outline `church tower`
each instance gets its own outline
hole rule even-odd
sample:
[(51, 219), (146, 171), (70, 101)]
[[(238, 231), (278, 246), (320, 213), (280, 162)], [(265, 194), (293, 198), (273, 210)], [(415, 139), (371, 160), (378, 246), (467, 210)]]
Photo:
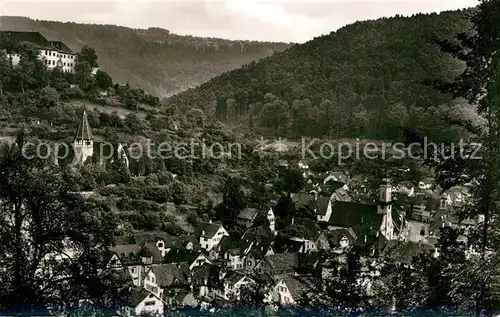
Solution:
[(383, 235), (389, 240), (393, 240), (394, 230), (394, 226), (392, 216), (392, 187), (389, 179), (383, 179), (382, 183), (379, 188), (379, 201), (377, 205), (377, 212), (383, 216), (382, 224), (380, 230)]
[(75, 165), (82, 165), (87, 159), (93, 155), (93, 139), (87, 117), (86, 111), (84, 108), (83, 113), (82, 120), (80, 123), (73, 145), (75, 156), (74, 161)]

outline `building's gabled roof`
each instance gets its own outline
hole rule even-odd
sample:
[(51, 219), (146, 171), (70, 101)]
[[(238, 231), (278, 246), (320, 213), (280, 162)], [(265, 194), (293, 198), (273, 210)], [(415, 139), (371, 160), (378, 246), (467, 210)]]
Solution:
[(235, 284), (241, 280), (246, 277), (246, 275), (240, 272), (236, 271), (229, 271), (224, 277), (224, 281), (227, 282), (228, 282), (234, 285)]
[(150, 296), (153, 297), (157, 298), (156, 296), (145, 289), (146, 288), (140, 287), (134, 287), (130, 292), (129, 296), (125, 299), (125, 305), (131, 308), (135, 308), (146, 298)]
[(314, 283), (311, 283), (303, 279), (298, 278), (290, 276), (285, 276), (282, 280), (285, 285), (295, 301), (296, 301), (302, 298), (307, 295), (311, 291), (316, 289), (316, 287), (314, 287)]
[[(11, 31), (0, 31), (0, 38), (7, 42), (3, 44), (12, 45), (17, 45), (23, 42), (30, 42), (40, 47), (47, 47), (51, 44), (49, 42), (41, 33), (37, 32), (12, 31)], [(7, 48), (8, 50), (11, 48)]]
[(184, 273), (177, 265), (171, 264), (161, 263), (163, 264), (158, 264), (152, 265), (150, 269), (155, 275), (158, 285), (162, 287), (166, 287), (174, 285), (182, 285), (187, 283), (187, 277)]
[(74, 52), (67, 46), (62, 42), (60, 41), (53, 41), (49, 43), (56, 48), (58, 52), (66, 54), (74, 54)]
[(237, 218), (242, 219), (250, 220), (254, 220), (256, 216), (257, 216), (259, 212), (258, 209), (254, 208), (245, 208), (241, 210), (237, 217)]
[(203, 253), (185, 249), (183, 248), (173, 248), (165, 255), (164, 260), (165, 263), (187, 263), (190, 265), (201, 255), (203, 255)]
[(376, 205), (372, 205), (350, 202), (334, 201), (332, 204), (332, 214), (329, 220), (329, 225), (345, 228), (349, 228), (359, 226), (365, 226), (377, 228), (380, 228), (383, 219), (383, 215), (378, 213)]
[(199, 246), (199, 242), (197, 241), (196, 237), (190, 235), (176, 236), (172, 236), (164, 232), (159, 232), (153, 231), (155, 232), (145, 232), (134, 234), (131, 239), (136, 243), (140, 244), (145, 243), (155, 243), (161, 240), (164, 242), (164, 248), (185, 248), (190, 241), (195, 249)]
[(283, 272), (292, 271), (299, 267), (298, 254), (296, 253), (279, 253), (281, 254), (276, 254), (265, 256), (265, 260), (270, 266), (274, 273), (279, 273)]
[(145, 245), (134, 244), (122, 245), (117, 245), (110, 248), (110, 251), (116, 253), (120, 259), (124, 263), (139, 262), (142, 255), (152, 256), (154, 262), (162, 262), (162, 257), (161, 253), (158, 249), (155, 244), (149, 243)]
[(349, 240), (349, 245), (351, 245), (355, 242), (357, 238), (356, 234), (352, 228), (341, 228), (343, 229), (338, 229), (329, 231), (326, 233), (329, 243), (330, 243), (335, 246), (339, 246), (340, 245), (340, 241), (345, 237)]
[(316, 215), (323, 216), (325, 216), (327, 213), (327, 209), (330, 201), (329, 197), (321, 196), (319, 197), (318, 197), (316, 202), (317, 206), (317, 208)]
[(299, 266), (300, 268), (309, 269), (307, 270), (312, 269), (324, 261), (322, 254), (319, 252), (308, 252), (310, 253), (303, 254), (299, 254)]
[(84, 108), (82, 116), (82, 119), (78, 128), (75, 140), (85, 140), (85, 141), (89, 140), (93, 140), (92, 134), (88, 120), (86, 111)]
[(213, 238), (217, 232), (222, 226), (222, 224), (218, 223), (200, 222), (195, 232), (195, 237)]
[(266, 243), (262, 243), (258, 242), (254, 243), (248, 253), (248, 255), (250, 255), (256, 259), (261, 260), (270, 249), (274, 252), (272, 248), (271, 241), (270, 241)]
[(299, 241), (292, 239), (291, 239), (286, 242), (286, 245), (284, 245), (286, 252), (291, 253), (299, 253), (304, 246), (305, 246), (305, 242), (303, 241)]
[(218, 266), (211, 264), (205, 263), (201, 266), (194, 267), (192, 274), (193, 280), (192, 280), (194, 285), (204, 285), (205, 279), (207, 283), (207, 286), (212, 287), (216, 287), (220, 285), (219, 274), (222, 269)]

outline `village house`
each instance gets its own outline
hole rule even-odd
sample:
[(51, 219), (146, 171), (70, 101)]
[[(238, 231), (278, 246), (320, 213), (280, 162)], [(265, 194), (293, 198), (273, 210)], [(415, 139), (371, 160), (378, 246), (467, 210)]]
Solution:
[(368, 230), (378, 230), (386, 239), (391, 240), (398, 239), (401, 224), (399, 215), (397, 211), (392, 209), (392, 188), (388, 180), (384, 180), (379, 189), (379, 201), (377, 205), (372, 205), (352, 202), (334, 201), (332, 204), (332, 212), (327, 226), (331, 230), (342, 228), (347, 229), (351, 227), (359, 238), (360, 234), (357, 234)]
[(214, 223), (210, 222), (203, 222), (199, 224), (194, 235), (199, 238), (199, 242), (203, 250), (209, 251), (215, 246), (219, 244), (223, 236), (230, 236), (221, 224)]
[(291, 306), (295, 305), (300, 304), (300, 300), (307, 298), (309, 294), (317, 290), (317, 286), (310, 282), (305, 279), (300, 278), (291, 276), (287, 276), (278, 280), (278, 284), (277, 282), (273, 290), (276, 295), (275, 301), (284, 306)]
[(200, 251), (189, 250), (181, 248), (173, 248), (164, 256), (164, 263), (182, 264), (183, 263), (187, 264), (190, 271), (192, 271), (195, 267), (200, 266), (206, 263), (213, 264), (210, 260), (205, 254)]
[(240, 295), (241, 287), (247, 284), (251, 283), (255, 283), (255, 281), (243, 273), (236, 271), (230, 271), (223, 277), (223, 285), (224, 289), (223, 298), (227, 300), (240, 300)]
[(295, 274), (295, 270), (299, 267), (299, 260), (298, 253), (280, 253), (278, 254), (274, 254), (266, 255), (263, 259), (259, 261), (255, 267), (254, 271), (260, 274), (267, 274), (271, 276), (277, 276), (291, 274)]
[(164, 304), (162, 300), (156, 295), (150, 292), (143, 288), (139, 287), (133, 289), (124, 306), (120, 312), (119, 311), (120, 315), (129, 316), (138, 316), (144, 314), (163, 316), (164, 314)]
[(164, 263), (160, 264), (156, 264), (149, 267), (145, 275), (143, 284), (144, 288), (161, 298), (165, 299), (174, 297), (178, 292), (182, 293), (190, 290), (191, 282), (191, 272), (186, 264), (167, 264)]
[(146, 267), (154, 263), (161, 263), (163, 259), (161, 252), (157, 249), (155, 244), (148, 243), (142, 246), (137, 244), (119, 245), (110, 248), (109, 253), (110, 255), (108, 265), (112, 267), (118, 268), (118, 265), (122, 265), (127, 268), (135, 286), (143, 286), (142, 282), (146, 269)]
[(68, 47), (63, 42), (57, 41), (50, 41), (38, 32), (6, 31), (0, 31), (0, 36), (5, 38), (9, 43), (9, 47), (1, 47), (6, 51), (7, 55), (11, 62), (12, 66), (16, 66), (20, 61), (21, 57), (17, 46), (23, 42), (29, 42), (37, 46), (39, 50), (38, 58), (42, 60), (49, 70), (58, 66), (63, 72), (74, 72), (75, 67), (77, 60), (77, 55)]
[(248, 207), (241, 210), (236, 219), (236, 223), (241, 226), (245, 228), (251, 228), (253, 225), (255, 219), (259, 213), (258, 209), (254, 208), (248, 208)]
[(212, 300), (221, 293), (220, 291), (223, 287), (222, 283), (219, 277), (221, 273), (221, 267), (213, 264), (206, 263), (202, 265), (195, 267), (192, 272), (192, 279), (193, 291), (195, 295), (199, 298), (203, 300)]
[(244, 270), (248, 273), (252, 273), (254, 270), (258, 262), (262, 260), (266, 256), (275, 254), (274, 250), (270, 244), (262, 244), (256, 243), (251, 247), (244, 260)]

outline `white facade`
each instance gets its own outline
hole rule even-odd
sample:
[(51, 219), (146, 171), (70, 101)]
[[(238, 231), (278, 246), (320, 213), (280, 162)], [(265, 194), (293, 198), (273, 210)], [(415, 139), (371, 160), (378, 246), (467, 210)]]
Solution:
[(242, 277), (242, 278), (235, 283), (234, 284), (229, 281), (225, 281), (224, 284), (224, 292), (223, 297), (228, 300), (228, 299), (239, 300), (240, 298), (241, 287), (244, 285), (255, 282), (249, 278), (245, 276)]
[(159, 298), (153, 294), (151, 294), (148, 296), (135, 307), (134, 311), (136, 316), (140, 315), (143, 313), (147, 313), (152, 314), (158, 316), (164, 316), (164, 305), (160, 298)]
[(157, 282), (157, 278), (151, 269), (150, 269), (146, 275), (145, 276), (143, 282), (144, 288), (157, 296), (161, 298), (163, 294), (163, 290), (158, 286)]
[(294, 237), (290, 239), (290, 240), (303, 243), (303, 245), (298, 252), (301, 253), (303, 253), (314, 252), (318, 250), (316, 243), (314, 241), (306, 239), (295, 237)]
[(203, 232), (201, 237), (200, 238), (200, 242), (201, 248), (207, 251), (210, 251), (214, 246), (218, 245), (221, 240), (223, 236), (229, 236), (229, 235), (225, 229), (221, 226), (220, 226), (217, 232), (211, 238), (207, 237), (204, 237), (204, 232)]
[(286, 284), (283, 279), (279, 281), (274, 288), (274, 292), (277, 296), (276, 301), (277, 301), (282, 305), (295, 305), (296, 303)]
[(320, 222), (329, 222), (330, 218), (332, 214), (332, 200), (330, 199), (328, 203), (327, 208), (325, 215), (317, 215), (317, 221)]
[(275, 227), (275, 215), (272, 209), (273, 208), (270, 208), (267, 214), (267, 219), (269, 223), (269, 227), (271, 231), (274, 234), (276, 230)]
[(132, 278), (134, 286), (140, 286), (144, 285), (143, 282), (143, 274), (144, 270), (142, 266), (140, 265), (131, 265), (133, 266), (128, 266), (128, 270)]
[(93, 156), (93, 140), (75, 140), (73, 144), (75, 156), (74, 158), (75, 160), (75, 164), (80, 165), (86, 162), (87, 160)]
[[(45, 50), (39, 50), (38, 58), (43, 60), (48, 69), (54, 68), (60, 66), (63, 72), (74, 72), (74, 67), (76, 63), (76, 58), (77, 58), (76, 54), (72, 54), (60, 52), (53, 50), (49, 50), (43, 49)], [(14, 66), (18, 64), (20, 60), (20, 54), (7, 54), (7, 57), (11, 59), (12, 65)]]
[(394, 224), (392, 218), (392, 187), (387, 179), (385, 179), (383, 184), (380, 186), (379, 193), (379, 203), (377, 207), (378, 214), (383, 214), (383, 218), (381, 226), (380, 231), (389, 241), (395, 239), (394, 234)]

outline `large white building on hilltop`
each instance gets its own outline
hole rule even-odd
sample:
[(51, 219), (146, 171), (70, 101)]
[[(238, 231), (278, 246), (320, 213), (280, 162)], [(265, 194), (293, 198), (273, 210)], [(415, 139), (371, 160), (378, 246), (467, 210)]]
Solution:
[(7, 52), (7, 57), (11, 60), (11, 64), (14, 66), (18, 64), (20, 60), (20, 55), (16, 47), (18, 45), (23, 42), (31, 42), (39, 47), (39, 57), (46, 64), (47, 68), (51, 69), (59, 66), (64, 72), (74, 72), (77, 55), (61, 41), (50, 41), (38, 32), (3, 31), (1, 31), (0, 34), (1, 41), (4, 47), (0, 47)]

